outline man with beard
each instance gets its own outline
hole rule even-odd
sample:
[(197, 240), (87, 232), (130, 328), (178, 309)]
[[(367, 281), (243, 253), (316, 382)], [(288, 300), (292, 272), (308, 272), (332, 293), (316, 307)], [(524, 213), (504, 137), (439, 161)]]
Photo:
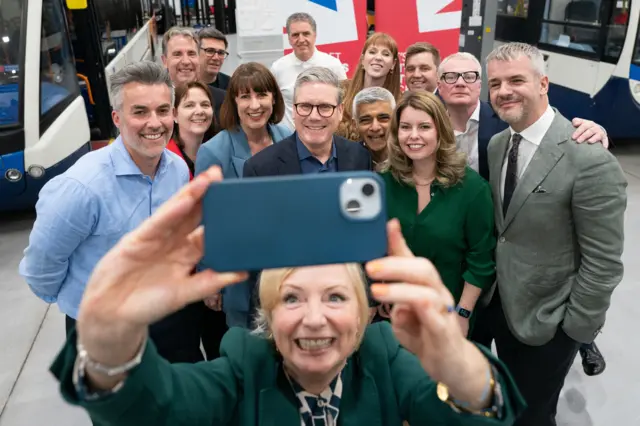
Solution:
[(297, 78), (300, 73), (312, 67), (323, 67), (328, 68), (336, 74), (341, 81), (347, 78), (344, 68), (338, 59), (317, 49), (315, 45), (317, 35), (316, 31), (317, 27), (316, 23), (312, 16), (306, 13), (295, 13), (288, 17), (286, 24), (286, 28), (290, 45), (293, 49), (293, 52), (279, 59), (272, 64), (271, 71), (274, 75), (281, 91), (285, 102), (285, 116), (282, 122), (292, 130), (295, 128), (293, 117), (293, 102), (294, 86)]
[[(19, 270), (33, 292), (46, 303), (57, 303), (59, 308), (66, 316), (67, 333), (73, 328), (86, 283), (96, 264), (127, 232), (137, 227), (190, 180), (186, 163), (176, 155), (165, 149), (173, 131), (173, 86), (169, 74), (160, 65), (150, 62), (138, 62), (127, 65), (111, 77), (110, 83), (113, 106), (112, 119), (121, 134), (112, 144), (84, 156), (63, 174), (52, 179), (41, 190), (36, 208), (37, 216)], [(190, 340), (188, 327), (169, 334), (162, 323), (158, 332), (153, 325), (150, 332), (162, 356), (173, 362), (195, 362), (201, 359), (198, 330), (194, 329)], [(163, 321), (180, 324), (180, 318), (184, 313), (179, 312)]]
[(225, 35), (220, 31), (212, 27), (208, 27), (201, 30), (198, 34), (200, 42), (200, 80), (211, 87), (226, 91), (229, 84), (230, 78), (227, 74), (220, 72), (222, 66), (226, 58), (229, 54), (228, 50), (228, 41)]
[[(200, 77), (200, 58), (199, 51), (200, 41), (193, 29), (185, 27), (172, 27), (163, 35), (163, 49), (162, 62), (167, 69), (174, 85), (177, 87), (193, 81), (197, 81)], [(216, 123), (220, 123), (219, 118), (220, 109), (225, 97), (225, 91), (221, 89), (209, 85), (210, 90), (214, 101), (214, 114), (216, 119)]]
[(491, 327), (500, 359), (507, 365), (529, 406), (515, 424), (519, 426), (554, 426), (558, 400), (565, 378), (582, 343), (591, 344), (603, 326), (613, 291), (623, 277), (622, 255), (624, 232), (624, 214), (627, 202), (625, 177), (615, 157), (600, 144), (579, 144), (573, 138), (574, 129), (571, 123), (549, 105), (548, 94), (549, 84), (543, 56), (537, 48), (523, 43), (507, 43), (495, 49), (487, 58), (488, 83), (491, 101), (501, 119), (510, 127), (492, 138), (488, 148), (488, 162), (495, 209), (495, 219), (498, 241), (496, 251), (497, 288), (488, 309)]

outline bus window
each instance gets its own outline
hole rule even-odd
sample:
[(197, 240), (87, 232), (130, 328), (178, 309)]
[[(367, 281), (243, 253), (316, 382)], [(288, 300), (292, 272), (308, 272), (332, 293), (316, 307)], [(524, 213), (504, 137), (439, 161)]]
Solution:
[(58, 0), (43, 0), (40, 68), (41, 130), (41, 134), (65, 107), (70, 102), (79, 95), (74, 61), (70, 47), (63, 3)]
[(614, 63), (619, 59), (624, 43), (628, 20), (628, 13), (630, 6), (630, 0), (546, 0), (546, 4), (541, 28), (540, 43), (572, 51), (578, 56), (590, 57), (594, 59)]
[(634, 52), (632, 60), (633, 65), (640, 65), (640, 27), (639, 25), (637, 34), (634, 48)]
[(21, 34), (21, 22), (22, 16), (23, 0), (2, 0), (0, 3), (0, 127), (9, 126), (13, 126), (19, 124), (20, 80), (20, 68), (21, 60), (20, 53), (22, 45)]
[(604, 47), (604, 59), (608, 62), (617, 63), (618, 59), (620, 58), (626, 37), (630, 6), (631, 8), (631, 0), (619, 0), (612, 3), (609, 19), (607, 20), (606, 37), (606, 43)]
[(512, 16), (516, 17), (527, 18), (528, 14), (529, 4), (529, 0), (498, 0), (497, 11), (498, 15), (508, 16)]
[(547, 0), (544, 15), (540, 39), (540, 43), (552, 45), (595, 55), (598, 51), (599, 39), (601, 30), (599, 8), (599, 1), (587, 0), (576, 1), (570, 0)]

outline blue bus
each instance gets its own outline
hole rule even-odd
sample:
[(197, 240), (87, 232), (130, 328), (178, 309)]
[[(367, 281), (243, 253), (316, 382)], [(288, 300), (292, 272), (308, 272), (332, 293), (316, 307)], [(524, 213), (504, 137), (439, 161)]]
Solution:
[(20, 210), (34, 207), (41, 187), (51, 178), (63, 172), (79, 158), (90, 150), (92, 141), (109, 140), (115, 133), (110, 116), (111, 112), (104, 74), (104, 63), (116, 53), (109, 41), (103, 41), (96, 10), (90, 1), (88, 7), (80, 10), (70, 10), (64, 0), (0, 0), (0, 211)]

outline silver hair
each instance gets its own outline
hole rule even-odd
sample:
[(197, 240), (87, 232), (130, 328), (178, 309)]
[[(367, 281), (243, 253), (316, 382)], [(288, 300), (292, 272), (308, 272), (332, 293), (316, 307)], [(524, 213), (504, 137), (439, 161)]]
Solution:
[(386, 102), (390, 103), (392, 109), (395, 109), (396, 105), (396, 101), (392, 93), (388, 90), (382, 87), (370, 87), (364, 89), (357, 93), (353, 100), (352, 117), (356, 119), (358, 118), (357, 111), (359, 105), (366, 104), (372, 104), (378, 102)]
[(175, 26), (170, 28), (164, 33), (162, 43), (162, 51), (165, 56), (168, 54), (168, 42), (173, 38), (177, 36), (182, 36), (192, 38), (197, 46), (201, 44), (198, 36), (196, 32), (192, 28), (188, 27)]
[(473, 55), (467, 52), (456, 52), (446, 57), (441, 63), (438, 67), (437, 71), (438, 79), (440, 79), (444, 71), (443, 70), (444, 66), (451, 60), (459, 59), (460, 60), (466, 60), (474, 62), (476, 69), (479, 73), (480, 77), (482, 76), (482, 66), (478, 59)]
[(291, 15), (287, 18), (286, 22), (286, 26), (287, 34), (290, 34), (290, 27), (292, 23), (297, 22), (307, 22), (311, 26), (314, 33), (318, 32), (317, 31), (317, 25), (315, 20), (310, 14), (302, 12), (298, 12)]
[(339, 106), (342, 102), (343, 95), (341, 87), (341, 81), (337, 75), (331, 69), (323, 67), (311, 67), (299, 74), (294, 85), (294, 93), (293, 98), (296, 99), (297, 92), (300, 87), (301, 86), (308, 83), (323, 83), (335, 87), (337, 91), (337, 103)]
[(539, 49), (534, 46), (525, 43), (515, 42), (511, 42), (499, 46), (492, 51), (486, 58), (486, 62), (487, 64), (492, 61), (510, 61), (518, 59), (521, 56), (525, 56), (529, 58), (536, 73), (541, 77), (546, 75), (546, 64), (543, 56)]
[(110, 77), (110, 95), (114, 110), (120, 111), (123, 105), (123, 96), (122, 92), (125, 85), (132, 83), (139, 83), (145, 85), (166, 85), (171, 91), (171, 105), (174, 105), (175, 95), (174, 88), (169, 73), (163, 66), (151, 61), (141, 61), (125, 65), (125, 66)]

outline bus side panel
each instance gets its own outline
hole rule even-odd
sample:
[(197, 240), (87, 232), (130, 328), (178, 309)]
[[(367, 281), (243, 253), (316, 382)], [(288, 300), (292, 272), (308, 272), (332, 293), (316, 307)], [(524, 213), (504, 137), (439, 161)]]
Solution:
[(594, 121), (606, 129), (609, 137), (614, 140), (629, 139), (640, 139), (640, 127), (638, 123), (640, 116), (640, 107), (631, 94), (628, 79), (612, 77), (593, 99), (585, 93), (564, 87), (550, 82), (549, 97), (551, 105), (559, 110), (566, 118), (571, 119), (578, 117)]
[[(8, 154), (0, 156), (0, 205), (6, 202), (6, 200), (16, 197), (23, 193), (25, 189), (24, 168), (24, 161), (23, 152), (22, 151), (14, 153)], [(11, 182), (5, 178), (5, 175), (9, 169), (14, 169), (19, 171), (23, 176), (23, 178), (16, 182)]]
[[(77, 161), (81, 157), (90, 151), (90, 144), (87, 143), (60, 162), (46, 169), (45, 175), (41, 178), (35, 179), (23, 171), (23, 177), (18, 183), (10, 183), (5, 178), (0, 179), (0, 212), (4, 211), (21, 210), (33, 208), (38, 199), (38, 194), (46, 182), (55, 177), (63, 173)], [(22, 151), (14, 154), (3, 156), (2, 160), (5, 165), (14, 164), (19, 164), (20, 167), (13, 167), (20, 170), (24, 168), (24, 155)], [(10, 163), (4, 161), (10, 156), (14, 157)], [(19, 191), (13, 190), (20, 187)]]
[(603, 117), (607, 117), (608, 121), (601, 123), (596, 119), (595, 121), (603, 125), (612, 139), (640, 139), (640, 106), (633, 97), (628, 79), (619, 77), (612, 77), (603, 88), (595, 97), (597, 108), (597, 116)]

